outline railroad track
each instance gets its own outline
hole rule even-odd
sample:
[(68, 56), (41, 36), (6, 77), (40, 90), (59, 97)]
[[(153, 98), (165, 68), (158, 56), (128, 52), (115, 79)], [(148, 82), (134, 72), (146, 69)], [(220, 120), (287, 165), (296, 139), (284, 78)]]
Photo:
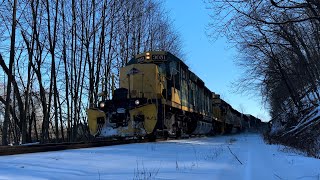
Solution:
[[(89, 148), (94, 147), (110, 146), (115, 145), (127, 144), (138, 143), (155, 142), (164, 141), (172, 139), (177, 139), (175, 138), (159, 138), (151, 140), (147, 138), (143, 139), (125, 139), (121, 140), (109, 139), (103, 139), (87, 142), (70, 142), (58, 143), (36, 144), (24, 145), (4, 146), (0, 146), (0, 156), (9, 155), (21, 154), (32, 153), (42, 152), (57, 151), (71, 149)], [(182, 137), (179, 139), (187, 139), (191, 137), (189, 137)]]
[[(27, 153), (46, 152), (51, 151), (55, 151), (71, 149), (87, 148), (94, 147), (108, 146), (126, 144), (134, 143), (138, 143), (151, 142), (147, 139), (128, 139), (126, 140), (100, 140), (89, 142), (76, 142), (58, 143), (38, 144), (27, 145), (7, 146), (0, 146), (0, 156), (7, 155), (23, 154)], [(158, 139), (155, 141), (162, 141), (162, 139)]]

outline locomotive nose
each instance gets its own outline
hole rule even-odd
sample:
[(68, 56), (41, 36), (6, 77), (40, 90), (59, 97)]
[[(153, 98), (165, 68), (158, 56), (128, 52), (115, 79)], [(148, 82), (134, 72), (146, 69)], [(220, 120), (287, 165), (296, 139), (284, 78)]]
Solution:
[(96, 136), (99, 134), (102, 127), (105, 123), (106, 116), (104, 112), (100, 110), (96, 109), (87, 109), (88, 118), (88, 122), (90, 133), (91, 135)]

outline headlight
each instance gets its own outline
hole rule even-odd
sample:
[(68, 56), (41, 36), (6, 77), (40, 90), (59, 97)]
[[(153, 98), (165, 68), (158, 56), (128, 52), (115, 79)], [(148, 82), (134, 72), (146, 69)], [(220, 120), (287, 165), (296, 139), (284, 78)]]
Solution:
[(104, 102), (100, 102), (99, 106), (100, 108), (104, 108), (105, 107), (105, 103)]
[(139, 100), (135, 100), (135, 105), (139, 105), (140, 101), (139, 103)]

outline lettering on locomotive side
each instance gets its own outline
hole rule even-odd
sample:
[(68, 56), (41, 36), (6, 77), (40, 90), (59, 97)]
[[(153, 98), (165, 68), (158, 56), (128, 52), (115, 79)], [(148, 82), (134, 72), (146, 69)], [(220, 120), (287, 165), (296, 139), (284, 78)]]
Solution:
[(137, 57), (137, 62), (140, 63), (144, 62), (145, 60), (145, 56), (143, 56), (138, 58)]

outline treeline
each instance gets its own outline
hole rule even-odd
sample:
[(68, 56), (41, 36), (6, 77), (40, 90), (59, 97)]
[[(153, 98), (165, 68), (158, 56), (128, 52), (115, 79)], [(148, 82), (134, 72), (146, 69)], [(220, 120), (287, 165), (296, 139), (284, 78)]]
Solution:
[[(320, 2), (312, 0), (302, 0), (284, 1), (280, 0), (256, 1), (252, 0), (244, 1), (240, 0), (234, 1), (228, 0), (216, 1), (207, 1), (208, 8), (212, 9), (212, 16), (214, 24), (209, 26), (227, 36), (231, 42), (233, 42), (241, 54), (241, 57), (236, 61), (244, 68), (245, 72), (239, 84), (246, 90), (251, 89), (260, 92), (269, 106), (272, 118), (280, 126), (292, 126), (313, 107), (317, 107), (320, 99), (319, 83), (320, 77), (320, 13)], [(220, 26), (216, 26), (217, 21), (224, 22)], [(215, 32), (212, 36), (219, 35)]]
[(112, 74), (116, 75), (116, 85), (120, 67), (124, 66), (134, 55), (144, 51), (157, 50), (167, 50), (181, 56), (181, 46), (179, 37), (171, 25), (171, 21), (167, 16), (162, 4), (155, 0), (73, 0), (69, 1), (63, 0), (10, 0), (0, 2), (0, 84), (2, 88), (0, 92), (0, 131), (2, 145), (24, 143), (38, 141), (45, 143), (55, 141), (72, 141), (76, 140), (79, 124), (86, 123), (86, 108), (97, 103), (99, 93), (105, 91), (110, 98)]
[[(226, 35), (233, 44), (234, 42), (242, 56), (237, 60), (246, 71), (238, 85), (243, 87), (245, 92), (249, 89), (260, 92), (269, 106), (272, 119), (272, 124), (274, 132), (282, 135), (287, 131), (295, 127), (306, 114), (319, 105), (320, 95), (319, 87), (320, 73), (320, 2), (315, 0), (292, 0), (288, 1), (278, 0), (269, 0), (265, 1), (247, 0), (246, 1), (238, 0), (234, 1), (228, 0), (217, 1), (213, 0), (207, 2), (208, 7), (212, 9), (212, 14), (213, 22), (220, 21), (225, 22), (219, 26), (215, 26), (211, 23), (211, 27)], [(319, 134), (319, 128), (315, 128), (317, 123), (308, 128), (314, 134)], [(218, 34), (210, 34), (215, 37)]]

